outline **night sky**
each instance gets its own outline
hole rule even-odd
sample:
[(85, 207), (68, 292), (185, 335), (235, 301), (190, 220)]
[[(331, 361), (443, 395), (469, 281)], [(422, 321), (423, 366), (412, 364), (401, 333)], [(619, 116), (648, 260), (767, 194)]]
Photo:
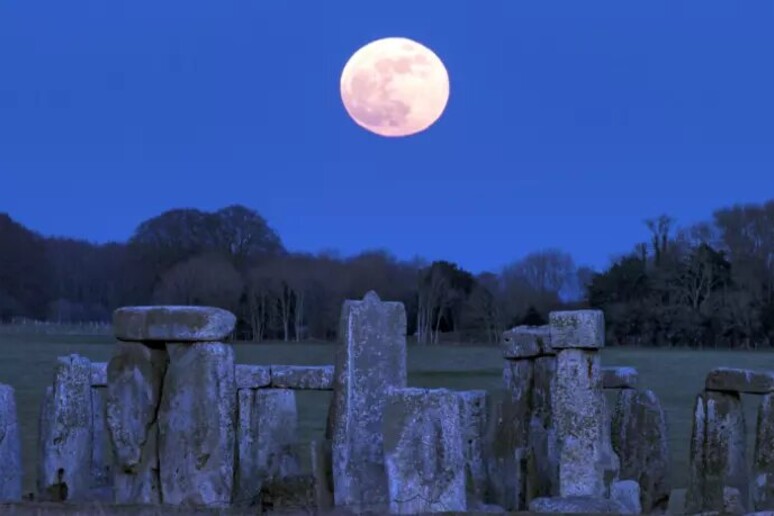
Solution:
[[(449, 259), (472, 271), (493, 270), (532, 251), (555, 246), (570, 252), (578, 263), (601, 267), (648, 236), (642, 220), (666, 212), (683, 225), (709, 218), (715, 209), (736, 203), (760, 202), (774, 196), (774, 1), (686, 1), (412, 0), (384, 2), (357, 0), (164, 1), (68, 1), (3, 0), (0, 4), (0, 210), (44, 235), (65, 235), (101, 242), (127, 239), (140, 222), (171, 208), (188, 207), (211, 210), (239, 202), (262, 213), (291, 251), (340, 250), (345, 256), (370, 248), (387, 248), (400, 258)], [(364, 43), (387, 36), (406, 36), (427, 45), (446, 63), (452, 85), (447, 111), (430, 130), (410, 138), (388, 139), (366, 132), (349, 119), (339, 98), (339, 73), (350, 55)]]

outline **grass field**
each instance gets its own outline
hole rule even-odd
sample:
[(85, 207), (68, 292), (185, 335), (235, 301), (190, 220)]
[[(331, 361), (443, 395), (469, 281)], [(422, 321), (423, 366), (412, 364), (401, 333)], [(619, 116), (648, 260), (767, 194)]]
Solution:
[[(653, 389), (659, 397), (667, 413), (673, 468), (673, 488), (686, 486), (692, 408), (695, 396), (702, 388), (705, 375), (713, 366), (727, 366), (760, 369), (774, 369), (774, 353), (766, 352), (693, 351), (683, 350), (621, 349), (610, 348), (603, 350), (603, 365), (630, 365), (638, 368), (642, 386)], [(52, 380), (53, 365), (56, 357), (76, 353), (95, 361), (108, 361), (112, 351), (112, 338), (100, 336), (68, 336), (0, 334), (0, 383), (12, 384), (16, 392), (22, 439), (22, 450), (25, 467), (24, 492), (34, 491), (37, 431), (39, 410), (45, 388)], [(410, 386), (497, 390), (501, 388), (502, 361), (499, 349), (490, 347), (410, 347), (408, 356), (409, 382)], [(325, 344), (268, 343), (259, 345), (246, 343), (234, 345), (238, 363), (320, 365), (333, 363), (334, 346)], [(322, 392), (298, 392), (300, 439), (307, 440), (322, 436), (330, 394)], [(744, 398), (750, 442), (753, 438), (758, 400), (753, 395)]]

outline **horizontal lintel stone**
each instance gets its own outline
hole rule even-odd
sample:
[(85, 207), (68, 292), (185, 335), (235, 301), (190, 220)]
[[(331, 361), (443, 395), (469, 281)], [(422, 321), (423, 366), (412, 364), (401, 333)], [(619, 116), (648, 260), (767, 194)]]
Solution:
[(321, 366), (271, 365), (271, 387), (298, 390), (333, 390), (334, 366), (331, 365)]
[(551, 346), (555, 349), (566, 349), (570, 348), (585, 349), (599, 349), (604, 347), (605, 332), (604, 316), (602, 310), (576, 310), (574, 311), (558, 311), (550, 312), (549, 317), (550, 338)]
[(225, 340), (234, 330), (236, 323), (235, 314), (223, 309), (203, 306), (135, 306), (119, 308), (113, 313), (113, 326), (115, 335), (118, 340), (150, 343), (157, 342), (173, 342), (177, 343), (198, 342), (216, 342)]
[(518, 326), (506, 331), (502, 335), (502, 340), (503, 354), (504, 358), (511, 359), (531, 358), (543, 355), (555, 354), (550, 343), (549, 327), (547, 326)]
[(705, 390), (757, 394), (766, 394), (774, 392), (774, 372), (770, 371), (766, 371), (721, 367), (714, 369), (708, 373), (705, 382)]
[(271, 367), (266, 365), (237, 364), (235, 367), (235, 380), (237, 389), (253, 389), (269, 387), (271, 383)]

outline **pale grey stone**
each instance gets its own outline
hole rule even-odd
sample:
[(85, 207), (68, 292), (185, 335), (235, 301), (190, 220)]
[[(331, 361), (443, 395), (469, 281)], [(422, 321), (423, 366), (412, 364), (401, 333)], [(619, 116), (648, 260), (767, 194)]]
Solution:
[(458, 391), (460, 406), (460, 426), (462, 434), (462, 443), (465, 460), (465, 468), (466, 488), (468, 495), (468, 504), (471, 505), (483, 503), (486, 495), (487, 472), (484, 451), (484, 444), (486, 429), (487, 392), (484, 390)]
[(605, 429), (605, 402), (601, 382), (600, 358), (597, 352), (577, 349), (563, 349), (558, 352), (556, 375), (552, 393), (552, 405), (557, 434), (557, 439), (560, 444), (559, 457), (559, 491), (561, 497), (574, 496), (602, 497), (605, 493), (605, 474), (603, 470), (607, 447), (604, 441)]
[(761, 371), (723, 367), (713, 369), (708, 374), (705, 381), (705, 389), (708, 390), (732, 392), (758, 394), (765, 394), (774, 392), (774, 372), (768, 371)]
[(621, 461), (620, 478), (636, 480), (640, 486), (642, 509), (648, 513), (654, 510), (667, 508), (671, 489), (669, 472), (671, 464), (668, 442), (667, 426), (665, 413), (656, 395), (650, 390), (641, 391), (630, 389), (619, 392), (613, 417), (612, 428), (612, 440), (613, 446)]
[(92, 387), (107, 387), (107, 362), (93, 362), (91, 365), (91, 383)]
[(502, 335), (503, 357), (507, 359), (517, 359), (537, 357), (537, 356), (554, 353), (550, 343), (549, 328), (546, 324), (546, 326), (518, 326), (504, 332)]
[(726, 486), (738, 489), (744, 502), (748, 499), (748, 479), (746, 457), (746, 432), (744, 415), (739, 394), (713, 391), (705, 391), (697, 396), (694, 412), (694, 424), (691, 443), (689, 488), (686, 497), (686, 512), (697, 512), (723, 509), (723, 491)]
[(604, 317), (602, 310), (577, 310), (575, 311), (554, 311), (549, 314), (550, 341), (553, 348), (557, 350), (567, 348), (590, 349), (598, 349), (604, 347), (605, 331)]
[(636, 388), (638, 381), (638, 372), (634, 367), (611, 366), (606, 367), (602, 367), (602, 378), (603, 388), (608, 389), (632, 389)]
[(91, 364), (89, 360), (76, 354), (65, 357), (59, 357), (56, 364), (53, 384), (44, 401), (41, 413), (39, 443), (38, 498), (42, 500), (59, 501), (73, 501), (84, 500), (89, 497), (92, 483), (92, 443), (93, 439), (91, 385)]
[(740, 491), (736, 488), (724, 486), (723, 491), (723, 506), (722, 513), (725, 515), (742, 515), (746, 512)]
[(333, 386), (334, 366), (303, 366), (281, 365), (271, 365), (271, 387), (275, 388), (299, 390), (332, 390)]
[(385, 464), (389, 489), (389, 509), (392, 514), (409, 514), (460, 511), (467, 510), (465, 483), (465, 458), (462, 445), (463, 435), (460, 426), (460, 405), (458, 393), (445, 389), (428, 389), (406, 388), (390, 390), (384, 412), (384, 442)]
[(107, 388), (103, 386), (96, 387), (92, 385), (91, 390), (93, 439), (91, 459), (92, 479), (92, 492), (91, 499), (111, 504), (114, 500), (113, 491), (113, 466), (114, 460), (110, 435), (106, 416), (107, 394)]
[(291, 446), (297, 440), (297, 411), (295, 394), (291, 389), (238, 389), (238, 416), (236, 440), (237, 447), (236, 458), (236, 472), (234, 488), (234, 503), (240, 505), (250, 505), (258, 500), (263, 483), (269, 479), (286, 477), (300, 473), (298, 460), (292, 452)]
[(157, 419), (162, 393), (162, 387), (170, 356), (165, 349), (152, 349), (141, 343), (131, 342), (118, 342), (107, 368), (106, 423), (110, 434), (115, 464), (114, 471), (114, 495), (116, 503), (131, 503), (156, 504), (161, 502), (158, 453), (158, 425)]
[(774, 394), (767, 394), (762, 397), (758, 410), (752, 471), (751, 486), (753, 506), (756, 511), (769, 510), (774, 510)]
[(600, 497), (582, 496), (568, 496), (564, 497), (547, 497), (537, 498), (531, 501), (529, 505), (529, 511), (537, 513), (589, 514), (625, 514), (626, 508), (621, 505), (618, 501)]
[(117, 309), (113, 315), (113, 326), (116, 339), (124, 341), (147, 342), (214, 342), (226, 339), (234, 330), (236, 323), (236, 316), (229, 311), (214, 307), (196, 306), (136, 306)]
[(15, 399), (15, 391), (11, 386), (0, 384), (0, 502), (14, 502), (21, 501), (22, 493), (22, 479), (21, 444), (18, 422), (18, 417)]
[(612, 445), (611, 428), (611, 417), (606, 398), (602, 396), (603, 413), (602, 440), (601, 448), (602, 452), (602, 457), (600, 465), (602, 470), (604, 487), (604, 497), (610, 497), (610, 489), (613, 484), (619, 480), (620, 468), (620, 460)]
[(195, 343), (190, 345), (168, 346), (170, 361), (165, 377), (158, 417), (159, 427), (159, 447), (160, 481), (163, 504), (201, 505), (213, 507), (230, 505), (233, 489), (235, 453), (236, 399), (234, 353), (231, 345), (220, 343)]
[(332, 447), (332, 467), (334, 482), (334, 498), (336, 506), (363, 507), (387, 507), (388, 495), (384, 463), (382, 428), (383, 412), (388, 389), (406, 387), (406, 316), (403, 304), (398, 302), (381, 302), (375, 292), (368, 292), (362, 301), (344, 301), (339, 324), (339, 344), (336, 357), (334, 381), (334, 393), (328, 420), (328, 433)]
[(639, 514), (643, 513), (640, 498), (640, 485), (635, 480), (623, 480), (612, 483), (610, 490), (610, 499), (616, 501), (623, 507), (622, 514)]
[(235, 380), (237, 389), (252, 389), (268, 387), (271, 383), (271, 366), (257, 365), (237, 364), (235, 367)]

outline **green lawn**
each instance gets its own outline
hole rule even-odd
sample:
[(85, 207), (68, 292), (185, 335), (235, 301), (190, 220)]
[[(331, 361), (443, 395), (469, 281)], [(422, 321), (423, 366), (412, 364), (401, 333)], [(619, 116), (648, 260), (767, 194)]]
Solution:
[[(604, 365), (630, 365), (638, 368), (641, 376), (641, 385), (653, 389), (660, 398), (667, 413), (673, 462), (673, 487), (685, 486), (687, 479), (688, 446), (690, 437), (692, 408), (695, 396), (702, 388), (705, 375), (712, 368), (720, 365), (761, 369), (774, 369), (774, 353), (756, 352), (702, 351), (634, 349), (604, 349), (603, 360)], [(56, 336), (0, 334), (0, 383), (8, 383), (16, 389), (25, 467), (25, 491), (34, 491), (37, 431), (39, 408), (45, 388), (52, 380), (53, 364), (57, 356), (78, 353), (94, 361), (108, 361), (112, 348), (112, 339), (98, 336)], [(408, 361), (410, 386), (493, 390), (501, 388), (502, 360), (498, 348), (484, 347), (422, 348), (410, 346)], [(325, 344), (270, 343), (266, 344), (235, 344), (238, 363), (320, 365), (333, 363), (334, 346)], [(322, 436), (330, 394), (321, 392), (298, 392), (300, 439), (306, 440)], [(753, 438), (757, 401), (754, 396), (745, 397), (749, 437)]]

